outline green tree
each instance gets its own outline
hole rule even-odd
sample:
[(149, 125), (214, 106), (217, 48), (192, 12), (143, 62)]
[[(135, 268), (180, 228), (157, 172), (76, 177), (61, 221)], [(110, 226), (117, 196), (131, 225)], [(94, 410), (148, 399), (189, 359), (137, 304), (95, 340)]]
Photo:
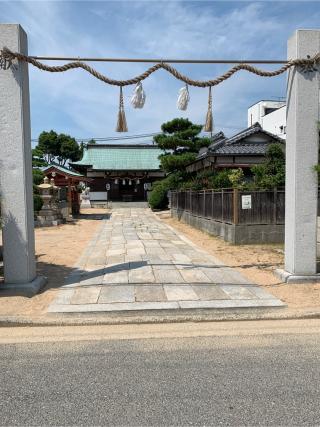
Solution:
[(211, 142), (210, 138), (198, 137), (203, 126), (194, 124), (187, 119), (181, 118), (176, 118), (171, 121), (164, 123), (161, 127), (162, 133), (154, 137), (154, 142), (165, 152), (159, 157), (162, 169), (169, 174), (166, 178), (153, 184), (152, 190), (149, 197), (149, 203), (152, 208), (162, 208), (166, 207), (168, 202), (167, 195), (169, 190), (178, 188), (182, 186), (184, 182), (190, 180), (190, 174), (185, 171), (186, 165), (190, 164), (196, 157), (201, 147), (209, 146)]
[(181, 118), (176, 118), (171, 121), (164, 123), (161, 127), (162, 133), (154, 137), (154, 142), (165, 152), (160, 158), (162, 169), (169, 173), (179, 171), (184, 171), (186, 165), (192, 162), (196, 157), (201, 147), (210, 145), (211, 141), (209, 138), (198, 137), (203, 126), (194, 124), (187, 119)]
[(283, 148), (281, 144), (276, 143), (270, 145), (267, 151), (265, 160), (262, 164), (252, 167), (251, 170), (254, 176), (254, 184), (256, 188), (266, 189), (270, 189), (279, 186), (283, 186), (285, 183), (285, 154)]
[(60, 155), (60, 149), (58, 139), (58, 135), (55, 131), (51, 130), (50, 132), (43, 131), (39, 136), (38, 141), (38, 145), (35, 147), (39, 154), (41, 152), (44, 159), (48, 164), (52, 163), (55, 159), (56, 157)]
[(33, 149), (32, 150), (32, 166), (37, 168), (45, 166), (49, 165), (48, 164), (48, 163), (44, 156), (43, 152), (37, 147)]
[(58, 138), (58, 142), (60, 154), (59, 153), (58, 160), (60, 165), (64, 165), (68, 161), (66, 160), (76, 161), (80, 159), (80, 155), (81, 155), (79, 146), (74, 138), (73, 138), (68, 135), (63, 134), (59, 134), (57, 140)]
[(39, 135), (38, 144), (33, 151), (33, 158), (34, 166), (42, 166), (50, 164), (56, 161), (61, 165), (65, 165), (68, 160), (75, 161), (79, 160), (81, 157), (81, 149), (74, 138), (69, 135), (63, 134), (58, 134), (52, 130), (49, 132), (44, 131)]
[(195, 160), (197, 155), (196, 153), (186, 152), (182, 152), (179, 154), (165, 154), (160, 156), (160, 158), (162, 169), (169, 173), (172, 172), (181, 171), (185, 170), (186, 165), (190, 164), (191, 162)]

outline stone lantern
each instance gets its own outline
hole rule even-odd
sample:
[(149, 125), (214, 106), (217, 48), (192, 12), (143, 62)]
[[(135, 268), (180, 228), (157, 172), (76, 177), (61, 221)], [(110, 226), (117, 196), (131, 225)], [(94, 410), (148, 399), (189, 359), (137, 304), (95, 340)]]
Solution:
[(90, 187), (86, 186), (86, 184), (84, 184), (81, 195), (81, 208), (91, 208), (90, 197)]
[(58, 209), (57, 205), (57, 201), (58, 187), (55, 186), (53, 177), (50, 181), (46, 176), (43, 183), (37, 186), (38, 190), (39, 188), (40, 196), (43, 201), (43, 205), (37, 217), (38, 223), (41, 226), (47, 226), (58, 225), (62, 223), (62, 217)]
[(51, 208), (51, 209), (56, 211), (59, 212), (58, 202), (59, 194), (59, 187), (55, 186), (54, 178), (51, 178), (50, 183), (52, 190), (52, 197), (50, 202)]

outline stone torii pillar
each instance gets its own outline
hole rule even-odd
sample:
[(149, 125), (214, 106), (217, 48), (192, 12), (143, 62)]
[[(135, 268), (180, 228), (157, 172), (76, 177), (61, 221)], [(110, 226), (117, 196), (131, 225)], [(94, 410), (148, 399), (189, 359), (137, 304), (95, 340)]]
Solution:
[[(37, 292), (44, 283), (44, 278), (36, 276), (34, 228), (31, 141), (28, 68), (26, 63), (14, 61), (14, 66), (6, 70), (0, 69), (0, 189), (3, 241), (4, 277), (5, 283), (0, 285), (0, 289), (10, 289), (14, 292), (29, 295)], [(27, 54), (27, 36), (19, 24), (0, 24), (0, 48), (5, 46), (12, 50)]]
[[(320, 280), (320, 275), (317, 275), (317, 217), (318, 183), (317, 174), (313, 167), (318, 163), (319, 139), (319, 66), (317, 71), (304, 73), (299, 67), (290, 68), (287, 84), (287, 129), (286, 152), (286, 187), (285, 240), (285, 271), (279, 271), (280, 277), (286, 282), (302, 282)], [(320, 30), (297, 30), (288, 41), (288, 59), (305, 58), (310, 54), (311, 57), (320, 52)]]

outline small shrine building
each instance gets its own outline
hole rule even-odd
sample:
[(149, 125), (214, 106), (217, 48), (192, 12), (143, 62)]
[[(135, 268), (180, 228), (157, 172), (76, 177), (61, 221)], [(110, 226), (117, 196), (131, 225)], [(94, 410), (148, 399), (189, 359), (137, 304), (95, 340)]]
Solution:
[(78, 172), (90, 180), (90, 201), (95, 202), (118, 201), (142, 201), (147, 200), (147, 193), (151, 188), (151, 184), (156, 180), (163, 178), (165, 174), (160, 168), (160, 163), (159, 156), (164, 153), (158, 146), (147, 144), (142, 145), (124, 144), (88, 144), (81, 160), (70, 164)]
[(53, 179), (54, 183), (57, 187), (66, 189), (66, 198), (68, 206), (69, 215), (74, 214), (78, 214), (80, 211), (80, 195), (79, 186), (80, 182), (85, 182), (89, 180), (83, 175), (77, 172), (58, 165), (50, 165), (43, 170), (44, 175), (48, 177), (50, 180)]

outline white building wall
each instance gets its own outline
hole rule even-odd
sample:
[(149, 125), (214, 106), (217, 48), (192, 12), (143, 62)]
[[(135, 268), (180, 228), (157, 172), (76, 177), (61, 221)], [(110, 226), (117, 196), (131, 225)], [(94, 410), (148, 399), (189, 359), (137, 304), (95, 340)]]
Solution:
[(286, 106), (284, 106), (274, 111), (273, 112), (262, 117), (262, 122), (261, 124), (263, 129), (276, 135), (280, 137), (285, 138), (286, 136)]
[[(281, 101), (260, 101), (248, 109), (248, 127), (252, 126), (253, 124), (258, 122), (264, 130), (265, 130), (285, 139), (286, 135), (286, 106), (285, 102)], [(268, 109), (276, 109), (273, 111), (268, 113)]]
[(106, 191), (102, 191), (98, 192), (90, 191), (89, 196), (90, 194), (90, 201), (107, 201), (108, 199), (108, 192)]

